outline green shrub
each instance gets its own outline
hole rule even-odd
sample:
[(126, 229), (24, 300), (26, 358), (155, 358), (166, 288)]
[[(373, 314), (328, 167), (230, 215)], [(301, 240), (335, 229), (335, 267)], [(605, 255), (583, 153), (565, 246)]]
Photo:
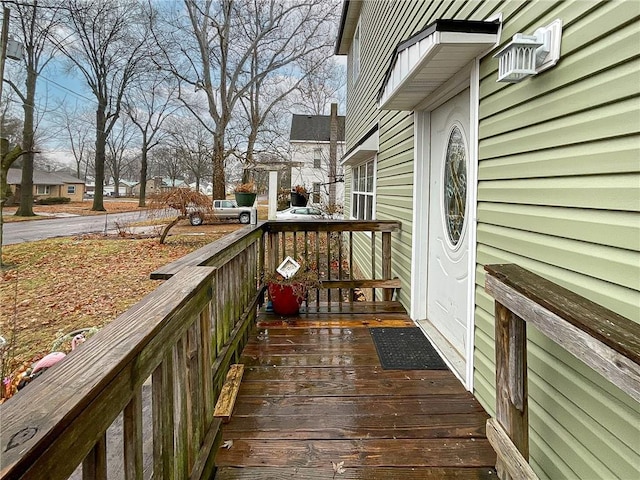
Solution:
[(41, 198), (37, 200), (37, 203), (41, 205), (53, 205), (69, 203), (72, 200), (68, 197), (49, 197), (47, 198)]

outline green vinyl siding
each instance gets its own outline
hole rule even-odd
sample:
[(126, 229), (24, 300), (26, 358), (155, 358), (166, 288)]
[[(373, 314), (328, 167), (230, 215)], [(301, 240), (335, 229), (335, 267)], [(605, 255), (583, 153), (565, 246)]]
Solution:
[[(504, 27), (501, 41), (505, 43), (515, 31), (527, 33), (560, 17), (563, 21), (562, 58), (554, 68), (515, 85), (496, 83), (497, 61), (488, 55), (481, 62), (479, 129), (478, 208), (474, 370), (474, 393), (489, 412), (494, 412), (495, 396), (493, 299), (484, 292), (484, 263), (517, 263), (635, 321), (640, 321), (640, 101), (640, 33), (638, 26), (640, 4), (629, 2), (532, 2), (524, 6)], [(636, 478), (640, 477), (640, 406), (636, 402), (531, 327), (528, 331), (531, 463), (542, 478)]]
[[(361, 71), (356, 85), (349, 85), (346, 128), (347, 150), (375, 125), (379, 128), (380, 147), (377, 157), (376, 219), (400, 219), (403, 230), (393, 235), (393, 275), (402, 278), (401, 302), (409, 307), (412, 247), (414, 134), (412, 112), (378, 111), (376, 99), (395, 46), (437, 18), (484, 20), (501, 12), (503, 23), (500, 48), (517, 32), (530, 34), (539, 27), (561, 18), (563, 30), (560, 61), (551, 69), (517, 84), (496, 83), (498, 62), (489, 54), (480, 60), (478, 122), (478, 180), (474, 352), (474, 394), (490, 414), (495, 412), (494, 300), (484, 291), (484, 264), (509, 262), (518, 264), (640, 323), (640, 88), (640, 1), (557, 1), (444, 1), (365, 1), (361, 10)], [(640, 478), (640, 405), (531, 327), (528, 331), (531, 463), (540, 478)], [(357, 242), (358, 262), (371, 270), (370, 237), (360, 235)], [(347, 204), (350, 184), (347, 168)]]

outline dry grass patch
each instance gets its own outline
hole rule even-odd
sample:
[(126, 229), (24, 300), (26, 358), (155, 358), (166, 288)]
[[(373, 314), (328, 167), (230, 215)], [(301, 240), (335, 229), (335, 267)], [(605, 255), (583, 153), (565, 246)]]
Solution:
[(60, 334), (87, 327), (101, 327), (114, 319), (158, 286), (158, 280), (149, 280), (149, 274), (161, 266), (177, 259), (206, 244), (218, 239), (241, 225), (224, 225), (217, 228), (201, 229), (194, 235), (177, 235), (170, 237), (164, 245), (160, 245), (157, 239), (124, 239), (102, 238), (78, 239), (71, 238), (53, 239), (7, 246), (3, 247), (4, 261), (13, 268), (2, 271), (0, 279), (0, 295), (2, 306), (0, 313), (0, 333), (10, 344), (5, 356), (3, 376), (23, 370), (33, 362), (50, 352), (52, 344)]

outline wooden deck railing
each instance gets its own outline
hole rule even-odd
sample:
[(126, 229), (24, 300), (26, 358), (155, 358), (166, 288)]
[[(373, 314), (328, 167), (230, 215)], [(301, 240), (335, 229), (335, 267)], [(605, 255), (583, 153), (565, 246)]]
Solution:
[[(353, 301), (355, 289), (371, 289), (372, 300), (376, 298), (376, 289), (382, 289), (382, 300), (391, 300), (394, 290), (400, 288), (400, 280), (392, 278), (391, 251), (391, 233), (400, 228), (400, 223), (395, 221), (326, 221), (296, 222), (269, 222), (266, 226), (268, 237), (267, 253), (269, 261), (267, 268), (273, 272), (280, 262), (289, 256), (321, 272), (321, 287), (315, 291), (315, 305), (320, 303), (320, 289), (326, 290), (326, 301), (340, 304)], [(366, 232), (369, 236), (365, 256), (370, 259), (371, 276), (367, 279), (358, 278), (354, 269), (354, 235), (358, 232)], [(376, 258), (376, 238), (380, 238), (380, 259)], [(378, 259), (381, 266), (381, 277), (376, 279), (376, 265)]]
[(528, 464), (528, 421), (526, 324), (534, 325), (538, 330), (640, 402), (640, 325), (516, 265), (485, 265), (487, 273), (485, 290), (495, 298), (496, 378), (496, 419), (487, 420), (487, 436), (498, 455), (498, 476), (502, 479), (533, 479), (538, 478)]
[[(148, 477), (151, 470), (155, 479), (208, 478), (212, 468), (211, 453), (218, 438), (219, 422), (213, 418), (213, 410), (230, 364), (237, 360), (247, 339), (265, 290), (262, 281), (265, 268), (271, 268), (286, 252), (286, 247), (278, 251), (276, 237), (287, 231), (321, 243), (320, 232), (326, 232), (327, 240), (339, 250), (340, 266), (344, 258), (343, 243), (351, 253), (353, 231), (370, 231), (374, 243), (376, 232), (382, 232), (383, 279), (354, 280), (351, 271), (347, 279), (329, 277), (330, 288), (346, 289), (358, 287), (397, 288), (400, 282), (390, 279), (390, 231), (399, 227), (396, 222), (313, 222), (298, 226), (294, 223), (263, 222), (256, 226), (248, 226), (154, 272), (151, 277), (166, 279), (158, 288), (115, 320), (18, 394), (0, 407), (2, 426), (0, 434), (0, 479), (67, 479), (82, 464), (80, 477), (87, 479), (119, 478), (136, 479)], [(320, 258), (334, 258), (326, 249)], [(307, 252), (314, 251), (312, 245), (305, 241)], [(331, 235), (349, 242), (335, 242)], [(265, 247), (267, 236), (271, 247)]]

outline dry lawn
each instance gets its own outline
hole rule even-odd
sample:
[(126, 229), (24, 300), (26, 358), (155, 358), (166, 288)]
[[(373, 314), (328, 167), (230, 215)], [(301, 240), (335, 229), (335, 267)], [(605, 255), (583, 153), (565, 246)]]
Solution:
[(51, 350), (52, 344), (60, 334), (87, 327), (102, 327), (158, 286), (158, 281), (149, 279), (149, 274), (157, 268), (182, 256), (241, 227), (241, 224), (221, 224), (196, 227), (177, 225), (165, 245), (160, 245), (157, 238), (133, 239), (95, 237), (54, 239), (8, 246), (3, 247), (4, 262), (13, 267), (0, 272), (0, 335), (10, 342), (2, 371), (3, 377), (22, 371)]

